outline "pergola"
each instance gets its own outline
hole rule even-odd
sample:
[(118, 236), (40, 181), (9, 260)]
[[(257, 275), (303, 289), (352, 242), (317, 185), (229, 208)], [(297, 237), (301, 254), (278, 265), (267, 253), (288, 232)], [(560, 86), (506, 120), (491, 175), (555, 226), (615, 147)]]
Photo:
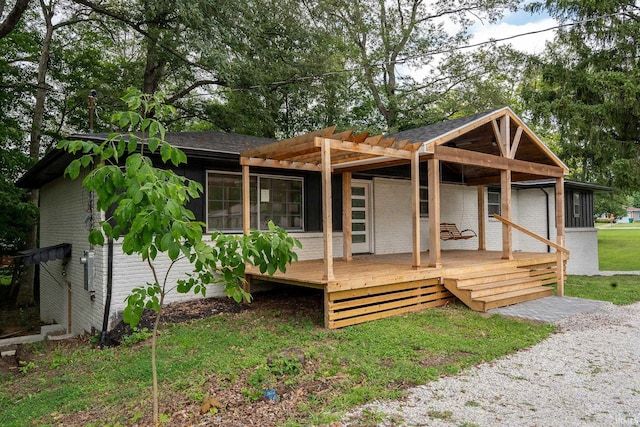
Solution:
[[(466, 185), (478, 186), (478, 251), (485, 251), (485, 238), (484, 185), (500, 183), (502, 216), (496, 217), (502, 221), (502, 259), (513, 259), (512, 227), (530, 235), (534, 234), (511, 221), (511, 182), (545, 178), (555, 178), (556, 218), (557, 242), (543, 240), (557, 250), (559, 266), (564, 250), (564, 177), (569, 170), (509, 108), (502, 108), (464, 123), (447, 127), (445, 121), (441, 130), (428, 139), (417, 140), (411, 136), (411, 131), (399, 133), (397, 137), (371, 136), (367, 133), (359, 134), (349, 131), (335, 133), (336, 127), (328, 128), (269, 144), (240, 153), (243, 182), (243, 231), (248, 234), (250, 225), (249, 176), (250, 166), (320, 172), (322, 176), (322, 217), (324, 241), (324, 280), (333, 281), (332, 201), (331, 176), (335, 173), (342, 173), (343, 223), (343, 258), (348, 261), (352, 260), (351, 199), (351, 179), (354, 172), (410, 163), (411, 174), (412, 224), (412, 264), (415, 269), (421, 268), (419, 191), (420, 187), (420, 161), (428, 162), (429, 214), (429, 238), (428, 267), (435, 268), (441, 267), (440, 226), (440, 171), (442, 163), (463, 173)], [(558, 294), (562, 295), (562, 269), (559, 270)]]

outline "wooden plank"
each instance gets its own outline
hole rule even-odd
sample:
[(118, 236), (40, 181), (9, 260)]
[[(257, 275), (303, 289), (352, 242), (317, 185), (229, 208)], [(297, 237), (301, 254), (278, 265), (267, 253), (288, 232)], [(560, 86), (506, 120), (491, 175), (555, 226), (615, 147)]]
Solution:
[(337, 321), (330, 321), (330, 328), (333, 329), (340, 328), (365, 322), (409, 313), (418, 311), (422, 311), (429, 308), (437, 307), (446, 305), (454, 301), (454, 298), (444, 298), (442, 299), (419, 305), (410, 306), (387, 311), (383, 312), (375, 313)]
[[(565, 202), (564, 181), (564, 177), (558, 177), (556, 180), (555, 191), (556, 201), (555, 199), (556, 221), (556, 238), (558, 246), (565, 247)], [(564, 264), (562, 254), (560, 250), (557, 249), (557, 267), (558, 275), (557, 292), (558, 296), (564, 296), (564, 284), (565, 280), (564, 269)]]
[(442, 268), (440, 238), (440, 227), (439, 229), (441, 208), (440, 201), (440, 161), (434, 158), (428, 160), (428, 182), (429, 224), (429, 267)]
[(518, 127), (514, 136), (514, 137), (511, 148), (509, 157), (513, 159), (515, 159), (515, 155), (522, 137), (523, 129), (520, 125)]
[(268, 155), (268, 158), (274, 160), (280, 160), (299, 161), (306, 162), (303, 160), (298, 160), (298, 158), (312, 154), (319, 155), (320, 149), (316, 147), (313, 141), (295, 146), (285, 152), (280, 152), (277, 154)]
[[(331, 150), (346, 151), (356, 153), (367, 154), (390, 157), (394, 158), (409, 159), (411, 158), (411, 152), (407, 150), (400, 150), (391, 148), (381, 147), (375, 145), (371, 145), (365, 142), (360, 144), (347, 141), (339, 141), (331, 139), (326, 139), (330, 146)], [(316, 140), (316, 147), (318, 143)]]
[(380, 286), (372, 287), (365, 287), (343, 291), (331, 292), (329, 295), (331, 302), (345, 299), (365, 297), (382, 293), (387, 293), (401, 291), (407, 289), (409, 283), (412, 287), (421, 288), (436, 288), (439, 290), (443, 290), (437, 287), (441, 286), (438, 278), (434, 278), (430, 279), (420, 280), (409, 282), (392, 283)]
[(412, 220), (413, 264), (413, 268), (419, 268), (421, 263), (420, 252), (420, 191), (419, 152), (414, 151), (412, 156), (411, 171), (412, 201)]
[(365, 141), (369, 136), (370, 135), (369, 132), (362, 132), (364, 133), (352, 135), (351, 138), (348, 139), (351, 141), (357, 143), (361, 143)]
[[(377, 305), (393, 301), (403, 301), (402, 305), (407, 305), (406, 300), (414, 299), (421, 296), (436, 294), (440, 297), (440, 294), (444, 292), (449, 293), (443, 286), (438, 285), (438, 289), (429, 289), (429, 292), (425, 292), (425, 289), (421, 288), (412, 288), (398, 292), (381, 294), (347, 300), (337, 301), (333, 301), (332, 307), (334, 311), (358, 308), (359, 307)], [(366, 307), (375, 311), (381, 311), (376, 307)]]
[(314, 141), (317, 136), (323, 138), (332, 136), (337, 126), (333, 126), (327, 128), (312, 132), (306, 134), (283, 140), (244, 151), (240, 153), (240, 157), (260, 157), (272, 155), (280, 153), (285, 153), (292, 149), (297, 145), (304, 144), (311, 141)]
[(496, 214), (497, 215), (493, 215), (494, 218), (518, 230), (529, 236), (534, 238), (543, 243), (550, 246), (559, 251), (562, 251), (566, 253), (570, 252), (564, 247), (541, 236), (501, 216)]
[(331, 177), (331, 141), (325, 138), (315, 138), (316, 143), (320, 143), (322, 150), (322, 195), (323, 229), (324, 251), (324, 269), (323, 280), (334, 280), (333, 264), (332, 223), (332, 200)]
[(373, 161), (365, 163), (353, 165), (348, 163), (340, 164), (334, 164), (333, 166), (335, 171), (344, 171), (355, 172), (380, 168), (387, 167), (404, 165), (410, 162), (405, 159), (400, 159), (386, 160), (386, 158), (380, 158), (379, 156), (380, 161)]
[[(507, 220), (511, 221), (512, 203), (511, 173), (508, 169), (504, 171), (501, 171), (501, 212)], [(510, 224), (503, 222), (502, 227), (502, 258), (510, 260), (513, 259), (512, 240), (512, 233)]]
[(282, 169), (303, 170), (317, 172), (321, 171), (320, 165), (311, 163), (294, 162), (282, 160), (277, 160), (257, 158), (253, 157), (249, 158), (245, 157), (240, 157), (240, 164), (243, 166), (252, 166), (274, 168)]
[(352, 254), (352, 182), (352, 176), (350, 172), (346, 172), (342, 174), (342, 204), (343, 208), (342, 217), (343, 239), (343, 260), (350, 261), (353, 259)]
[(497, 122), (497, 119), (493, 119), (491, 122), (492, 127), (495, 139), (500, 152), (501, 156), (506, 157), (506, 154), (504, 150), (504, 144), (501, 133), (500, 128)]
[(503, 157), (509, 157), (510, 153), (510, 148), (511, 144), (510, 137), (510, 118), (507, 113), (500, 121), (500, 126), (501, 138), (503, 146)]
[(443, 146), (436, 146), (434, 155), (438, 160), (443, 161), (467, 165), (483, 167), (492, 169), (507, 170), (541, 176), (556, 177), (564, 176), (564, 171), (559, 167), (540, 163), (536, 163), (520, 160), (506, 158), (484, 153)]
[(335, 308), (335, 304), (332, 304), (332, 310), (330, 311), (329, 318), (330, 321), (362, 316), (379, 313), (403, 307), (412, 306), (420, 306), (426, 303), (439, 300), (445, 298), (447, 298), (452, 294), (448, 291), (425, 295), (420, 295), (404, 299), (382, 303), (345, 310), (337, 311)]
[(242, 199), (243, 201), (242, 206), (243, 214), (242, 212), (243, 224), (243, 234), (248, 236), (250, 228), (250, 173), (248, 165), (242, 165)]
[(485, 199), (486, 187), (481, 185), (477, 187), (477, 199), (478, 221), (478, 251), (486, 251), (486, 219), (487, 215), (485, 205), (486, 207)]

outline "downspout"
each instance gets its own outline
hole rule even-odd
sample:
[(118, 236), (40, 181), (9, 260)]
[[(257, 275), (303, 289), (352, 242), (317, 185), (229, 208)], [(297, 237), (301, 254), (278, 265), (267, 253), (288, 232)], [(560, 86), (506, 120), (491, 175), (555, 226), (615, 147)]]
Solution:
[[(549, 216), (550, 212), (549, 201), (549, 195), (543, 187), (539, 187), (539, 189), (545, 194), (546, 204), (545, 202), (546, 210), (546, 239), (550, 241), (550, 221)], [(549, 245), (547, 245), (547, 252), (550, 253), (551, 249)]]
[(112, 295), (113, 275), (113, 239), (109, 237), (108, 242), (108, 249), (107, 272), (107, 291), (103, 319), (102, 329), (100, 337), (100, 348), (103, 349), (104, 348), (107, 332), (110, 310), (111, 299)]

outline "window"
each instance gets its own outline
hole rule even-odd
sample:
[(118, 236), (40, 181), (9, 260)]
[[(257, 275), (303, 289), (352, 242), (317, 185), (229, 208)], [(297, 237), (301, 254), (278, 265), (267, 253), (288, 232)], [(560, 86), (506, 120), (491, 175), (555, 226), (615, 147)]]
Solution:
[[(270, 219), (276, 224), (288, 230), (303, 230), (302, 208), (303, 204), (303, 178), (296, 178), (262, 175), (250, 175), (250, 228), (265, 230)], [(207, 230), (236, 231), (242, 230), (242, 175), (237, 173), (208, 172), (207, 193)]]
[(575, 192), (577, 193), (573, 193), (573, 216), (577, 218), (581, 216), (581, 200), (580, 193)]
[(420, 187), (420, 216), (423, 217), (428, 217), (429, 212), (428, 193), (428, 187)]
[(488, 215), (491, 216), (495, 214), (501, 215), (501, 195), (499, 191), (493, 191), (489, 190), (488, 193)]

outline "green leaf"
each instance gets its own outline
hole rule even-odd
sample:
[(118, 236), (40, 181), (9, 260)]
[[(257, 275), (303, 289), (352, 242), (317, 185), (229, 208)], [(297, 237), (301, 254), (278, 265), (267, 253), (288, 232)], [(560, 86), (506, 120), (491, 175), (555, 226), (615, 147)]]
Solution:
[(78, 177), (80, 172), (81, 163), (78, 159), (74, 160), (69, 164), (65, 170), (65, 174), (69, 176), (72, 180), (77, 178)]
[(104, 236), (101, 230), (102, 229), (92, 229), (89, 234), (88, 239), (91, 244), (96, 245), (103, 246), (104, 244)]
[(158, 138), (152, 137), (148, 139), (148, 147), (151, 152), (154, 153), (157, 149), (160, 142), (160, 141)]
[(160, 149), (160, 152), (162, 160), (165, 164), (169, 159), (172, 159), (172, 147), (167, 143), (163, 143)]

